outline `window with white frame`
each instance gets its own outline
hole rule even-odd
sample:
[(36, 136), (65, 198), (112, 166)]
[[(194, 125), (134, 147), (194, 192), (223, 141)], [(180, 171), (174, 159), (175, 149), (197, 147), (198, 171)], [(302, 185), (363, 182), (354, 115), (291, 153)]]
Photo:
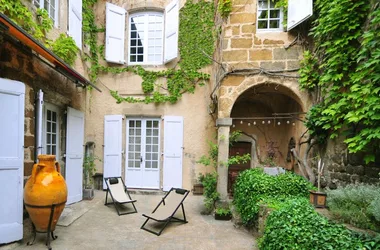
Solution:
[(55, 106), (50, 104), (45, 103), (44, 105), (43, 124), (43, 133), (42, 131), (43, 143), (42, 150), (43, 154), (47, 154), (56, 155), (57, 160), (59, 156), (59, 135), (60, 137), (59, 128), (59, 121), (60, 115), (58, 107)]
[(130, 15), (129, 22), (129, 58), (128, 62), (131, 64), (162, 64), (163, 60), (163, 13), (155, 12), (145, 12), (143, 13), (137, 13)]
[(58, 0), (33, 0), (34, 5), (38, 8), (41, 8), (45, 9), (48, 13), (49, 16), (53, 21), (56, 27), (58, 24)]
[(259, 0), (258, 2), (258, 6), (257, 11), (258, 9), (257, 18), (257, 28), (260, 32), (260, 30), (269, 31), (281, 31), (283, 27), (282, 28), (283, 14), (281, 8), (276, 7), (278, 0)]
[[(158, 65), (166, 63), (176, 58), (178, 54), (178, 37), (179, 15), (179, 7), (178, 0), (172, 0), (165, 8), (164, 12), (156, 12), (150, 11), (130, 13), (127, 23), (128, 23), (127, 34), (128, 39), (126, 39), (124, 34), (126, 19), (125, 21), (126, 9), (107, 2), (106, 5), (106, 25), (105, 58), (107, 62), (122, 64), (126, 63), (134, 65)], [(125, 60), (124, 40), (127, 40), (127, 59)]]

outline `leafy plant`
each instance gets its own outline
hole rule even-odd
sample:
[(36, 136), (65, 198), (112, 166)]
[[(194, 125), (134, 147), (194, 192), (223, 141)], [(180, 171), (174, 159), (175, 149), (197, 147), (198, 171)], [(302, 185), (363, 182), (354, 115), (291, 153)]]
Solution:
[(84, 188), (92, 188), (93, 184), (93, 180), (92, 176), (94, 175), (96, 170), (96, 166), (95, 161), (101, 161), (101, 159), (95, 156), (91, 155), (89, 156), (84, 157), (83, 164), (83, 168), (84, 184)]
[(314, 49), (310, 52), (305, 52), (305, 57), (301, 65), (300, 76), (300, 86), (316, 92), (320, 97), (317, 101), (317, 106), (309, 111), (307, 126), (314, 135), (322, 135), (318, 140), (329, 137), (332, 139), (337, 137), (343, 133), (346, 137), (345, 142), (350, 153), (364, 152), (366, 163), (373, 162), (380, 146), (380, 100), (379, 96), (380, 90), (380, 66), (379, 51), (380, 41), (377, 37), (380, 31), (380, 5), (375, 1), (360, 0), (356, 1), (343, 0), (343, 1), (319, 0), (315, 2), (316, 17), (311, 30), (311, 35), (314, 39)]
[(379, 215), (380, 193), (380, 187), (369, 185), (361, 184), (359, 185), (347, 185), (346, 187), (342, 187), (335, 190), (327, 190), (327, 203), (331, 212), (333, 213), (334, 217), (340, 220), (340, 221), (349, 223), (358, 227), (380, 231)]
[(217, 207), (215, 210), (215, 214), (217, 214), (223, 216), (231, 215), (231, 210), (229, 208), (221, 207)]
[(296, 199), (290, 199), (283, 203), (279, 209), (271, 212), (267, 219), (263, 237), (259, 241), (259, 248), (264, 250), (267, 249), (273, 250), (278, 249), (313, 249), (317, 250), (328, 249), (362, 249), (362, 244), (360, 240), (354, 237), (353, 233), (341, 225), (335, 224), (318, 214), (305, 198), (298, 198)]
[(234, 198), (233, 202), (242, 219), (244, 224), (253, 224), (257, 218), (260, 202), (269, 202), (276, 206), (276, 203), (281, 202), (290, 197), (309, 197), (309, 190), (315, 189), (311, 184), (302, 177), (289, 172), (275, 176), (265, 174), (261, 168), (257, 168), (244, 171), (238, 177), (234, 187)]
[(52, 45), (52, 51), (58, 56), (64, 60), (67, 64), (72, 65), (73, 65), (77, 57), (79, 50), (75, 42), (72, 37), (68, 36), (65, 34), (61, 33), (58, 39), (55, 40)]
[[(218, 176), (217, 172), (218, 160), (218, 145), (214, 142), (208, 141), (209, 146), (208, 155), (202, 155), (197, 162), (205, 166), (213, 166), (213, 171), (204, 175), (201, 174), (199, 178), (200, 182), (204, 185), (204, 195), (205, 197), (204, 204), (209, 213), (215, 207), (215, 203), (219, 200), (220, 196), (219, 192), (217, 192), (217, 182)], [(227, 163), (218, 163), (221, 164), (225, 164), (227, 168), (231, 164), (238, 164), (247, 162), (250, 158), (250, 154), (246, 154), (242, 156), (238, 155), (229, 157)], [(237, 141), (240, 135), (241, 135), (241, 131), (237, 130), (238, 131), (234, 131), (230, 134), (229, 141), (230, 145)]]
[(218, 11), (223, 18), (227, 18), (231, 12), (232, 10), (232, 1), (230, 0), (219, 0), (218, 5)]

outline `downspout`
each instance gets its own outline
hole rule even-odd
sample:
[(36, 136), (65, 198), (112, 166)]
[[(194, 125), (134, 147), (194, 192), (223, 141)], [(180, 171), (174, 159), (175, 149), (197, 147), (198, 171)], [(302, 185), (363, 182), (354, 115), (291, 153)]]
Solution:
[(42, 154), (42, 126), (43, 106), (44, 100), (43, 102), (43, 97), (44, 93), (41, 89), (37, 91), (37, 92), (35, 100), (35, 152), (34, 163), (37, 163), (37, 158), (39, 154)]

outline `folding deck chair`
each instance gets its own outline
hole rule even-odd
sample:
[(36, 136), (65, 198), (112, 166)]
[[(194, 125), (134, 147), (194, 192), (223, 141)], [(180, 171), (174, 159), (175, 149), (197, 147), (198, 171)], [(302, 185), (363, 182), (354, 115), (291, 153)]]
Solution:
[[(143, 214), (143, 216), (147, 218), (143, 225), (142, 224), (141, 229), (145, 230), (158, 236), (159, 236), (169, 223), (170, 222), (180, 222), (187, 223), (183, 202), (189, 193), (189, 191), (184, 189), (176, 188), (171, 188), (169, 192), (165, 195), (157, 206), (150, 215)], [(145, 227), (145, 226), (149, 220), (153, 220), (157, 222), (160, 222), (164, 224), (161, 230), (156, 232)], [(174, 217), (175, 213), (176, 213), (180, 206), (182, 207), (183, 219), (181, 219)]]
[[(105, 205), (115, 204), (114, 205), (115, 207), (119, 216), (122, 215), (134, 213), (137, 213), (136, 207), (135, 207), (134, 203), (137, 200), (133, 200), (128, 192), (123, 180), (121, 177), (107, 177), (109, 178), (104, 178), (107, 188), (106, 194)], [(126, 203), (130, 203), (133, 205), (134, 211), (126, 212), (120, 212), (118, 206), (118, 204), (128, 204)], [(108, 193), (109, 193), (111, 197), (113, 202), (108, 202)]]

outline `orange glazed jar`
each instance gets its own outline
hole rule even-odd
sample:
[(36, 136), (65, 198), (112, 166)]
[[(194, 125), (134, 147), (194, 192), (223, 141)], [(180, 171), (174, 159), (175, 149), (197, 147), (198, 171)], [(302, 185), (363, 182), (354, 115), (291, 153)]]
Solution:
[[(31, 177), (28, 180), (24, 189), (24, 203), (31, 220), (36, 228), (36, 232), (49, 232), (47, 231), (53, 232), (67, 200), (67, 188), (66, 183), (63, 177), (60, 173), (60, 165), (55, 159), (55, 155), (39, 155), (38, 157), (39, 163), (34, 164)], [(51, 224), (49, 229), (50, 216), (53, 211)]]

